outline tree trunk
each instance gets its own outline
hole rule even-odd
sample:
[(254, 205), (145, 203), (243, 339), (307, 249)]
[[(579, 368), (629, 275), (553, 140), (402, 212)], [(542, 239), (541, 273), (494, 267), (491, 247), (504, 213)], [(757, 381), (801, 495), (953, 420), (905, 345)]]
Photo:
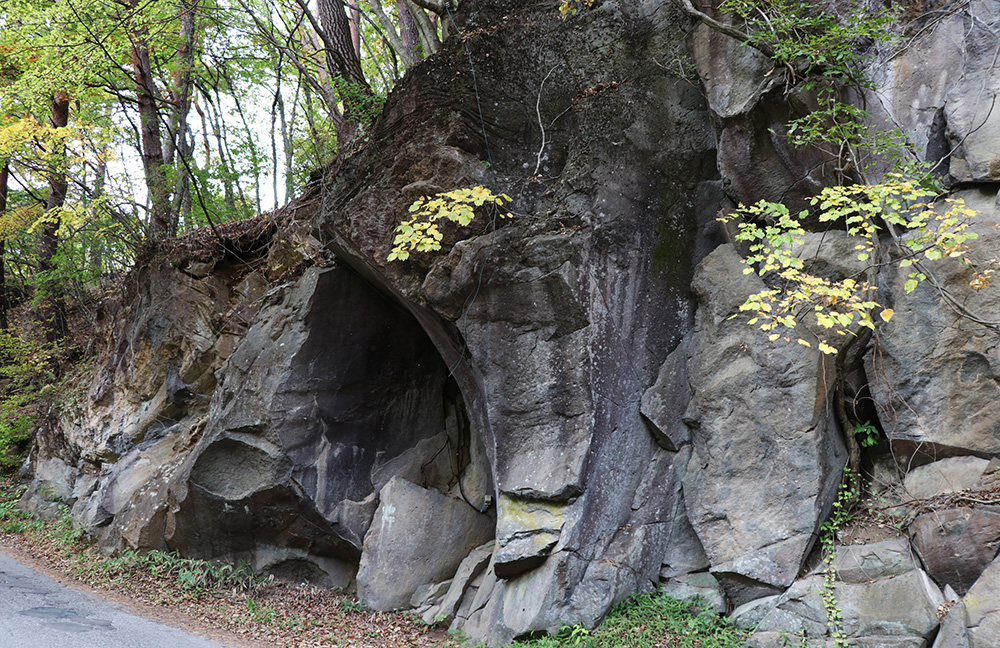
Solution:
[[(48, 180), (50, 190), (46, 205), (46, 216), (41, 234), (39, 252), (39, 289), (42, 293), (40, 312), (46, 334), (46, 341), (52, 343), (64, 338), (67, 332), (66, 309), (61, 287), (54, 273), (54, 259), (58, 249), (58, 233), (61, 221), (59, 211), (65, 203), (68, 187), (66, 172), (66, 153), (64, 144), (59, 144), (57, 149), (53, 151)], [(51, 126), (55, 129), (64, 128), (68, 125), (69, 107), (69, 96), (64, 92), (58, 92), (53, 99), (50, 108), (50, 116)]]
[[(6, 290), (4, 261), (5, 263), (5, 239), (0, 237), (0, 330), (6, 331), (8, 327), (8, 304)], [(9, 167), (6, 161), (0, 169), (0, 217), (6, 212), (7, 206)]]
[(181, 11), (180, 44), (176, 58), (176, 69), (173, 75), (171, 95), (173, 107), (168, 128), (169, 135), (164, 154), (164, 162), (168, 169), (175, 166), (175, 155), (181, 157), (181, 164), (176, 165), (178, 181), (174, 191), (168, 235), (176, 236), (178, 224), (190, 203), (190, 180), (188, 176), (187, 167), (193, 163), (191, 156), (193, 145), (189, 144), (190, 129), (188, 123), (193, 90), (192, 77), (192, 70), (194, 66), (195, 44), (196, 11), (199, 0), (180, 0)]
[(335, 81), (337, 91), (344, 105), (344, 122), (338, 133), (338, 144), (343, 148), (356, 138), (359, 123), (364, 113), (364, 105), (373, 93), (364, 76), (359, 56), (354, 47), (350, 25), (343, 2), (339, 0), (318, 0), (320, 24), (323, 32), (322, 37), (326, 50), (326, 59), (328, 68)]
[(350, 14), (349, 18), (350, 22), (350, 29), (352, 42), (355, 54), (360, 62), (361, 52), (361, 36), (360, 13), (359, 8), (356, 4), (352, 4), (349, 9)]
[[(139, 24), (134, 24), (131, 32), (132, 44), (131, 49), (133, 70), (135, 77), (138, 109), (140, 118), (140, 132), (142, 156), (150, 205), (149, 237), (159, 239), (169, 235), (171, 216), (170, 194), (167, 177), (164, 169), (165, 163), (159, 122), (160, 114), (156, 101), (156, 93), (150, 61), (145, 27)], [(138, 12), (138, 0), (133, 0), (132, 7), (133, 11)]]
[[(385, 12), (381, 5), (381, 0), (369, 0), (369, 5), (376, 17), (398, 58), (402, 60), (404, 69), (408, 68), (415, 62), (414, 55), (414, 49), (415, 43), (406, 41), (406, 28), (400, 11), (400, 29), (398, 33), (395, 25)], [(398, 78), (398, 70), (394, 64), (393, 70), (394, 78)], [(406, 16), (411, 24), (412, 19), (407, 12)], [(396, 5), (402, 7), (405, 11), (405, 5)], [(413, 34), (409, 37), (412, 41)], [(402, 39), (400, 33), (404, 34)]]
[(396, 0), (397, 11), (400, 28), (400, 34), (403, 48), (407, 50), (409, 59), (415, 62), (423, 57), (417, 55), (420, 39), (417, 25), (409, 9), (405, 0)]

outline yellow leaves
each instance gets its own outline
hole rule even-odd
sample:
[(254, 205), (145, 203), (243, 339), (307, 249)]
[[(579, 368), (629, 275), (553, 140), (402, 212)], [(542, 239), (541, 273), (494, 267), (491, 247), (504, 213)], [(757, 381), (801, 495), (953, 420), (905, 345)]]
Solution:
[(439, 193), (433, 196), (420, 198), (410, 205), (408, 211), (412, 214), (410, 219), (399, 224), (395, 230), (396, 234), (388, 261), (408, 259), (411, 252), (427, 252), (440, 250), (443, 234), (436, 223), (442, 218), (456, 223), (463, 227), (469, 225), (475, 217), (475, 209), (485, 206), (492, 206), (501, 219), (510, 215), (501, 210), (504, 204), (513, 201), (507, 194), (494, 194), (488, 187), (476, 186)]
[[(719, 219), (726, 222), (742, 216), (735, 239), (749, 244), (744, 274), (757, 274), (776, 287), (748, 297), (739, 310), (751, 314), (748, 323), (766, 332), (772, 342), (784, 337), (777, 328), (794, 329), (799, 321), (806, 321), (817, 334), (819, 350), (826, 354), (836, 353), (836, 345), (823, 338), (854, 334), (858, 327), (875, 328), (874, 313), (886, 324), (893, 316), (893, 309), (883, 308), (870, 297), (873, 289), (865, 282), (850, 278), (837, 280), (811, 274), (794, 252), (803, 241), (805, 212), (793, 215), (784, 204), (761, 201), (748, 207), (744, 205)], [(858, 260), (873, 266), (885, 258), (875, 253), (884, 240), (883, 229), (887, 223), (900, 255), (899, 266), (911, 269), (902, 289), (912, 293), (926, 277), (920, 263), (960, 257), (966, 262), (967, 242), (977, 237), (969, 228), (969, 220), (977, 214), (958, 199), (934, 202), (934, 192), (910, 180), (891, 175), (883, 183), (874, 185), (851, 185), (827, 187), (811, 201), (820, 222), (830, 223), (855, 238), (854, 252)], [(977, 290), (988, 284), (992, 269), (975, 272), (969, 284)]]
[(560, 15), (564, 20), (575, 15), (581, 7), (591, 8), (596, 0), (561, 0), (559, 8)]

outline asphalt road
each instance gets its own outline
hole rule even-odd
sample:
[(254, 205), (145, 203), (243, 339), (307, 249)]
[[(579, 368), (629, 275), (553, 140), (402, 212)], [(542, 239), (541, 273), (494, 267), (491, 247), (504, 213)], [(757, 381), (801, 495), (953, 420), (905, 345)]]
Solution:
[(65, 586), (0, 552), (0, 648), (227, 648), (219, 644), (126, 612), (91, 594)]

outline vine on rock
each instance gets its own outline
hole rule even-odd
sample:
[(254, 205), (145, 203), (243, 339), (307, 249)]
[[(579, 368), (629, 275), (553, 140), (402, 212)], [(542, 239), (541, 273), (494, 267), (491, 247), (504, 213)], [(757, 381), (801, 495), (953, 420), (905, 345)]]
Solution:
[(838, 493), (838, 498), (833, 504), (833, 510), (829, 519), (821, 526), (820, 537), (823, 559), (821, 572), (823, 576), (822, 598), (827, 618), (828, 631), (837, 648), (848, 648), (847, 637), (843, 625), (843, 615), (836, 598), (835, 592), (836, 578), (836, 542), (837, 534), (853, 517), (853, 508), (860, 496), (859, 490), (853, 485), (858, 481), (850, 469), (846, 469), (844, 481)]

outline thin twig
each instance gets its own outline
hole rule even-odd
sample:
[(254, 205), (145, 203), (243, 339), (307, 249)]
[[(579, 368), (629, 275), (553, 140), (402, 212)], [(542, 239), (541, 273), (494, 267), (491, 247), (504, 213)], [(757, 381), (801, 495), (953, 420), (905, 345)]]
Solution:
[(532, 174), (533, 176), (537, 175), (539, 171), (546, 142), (546, 135), (544, 126), (542, 120), (540, 109), (540, 104), (542, 92), (545, 83), (554, 71), (561, 66), (561, 63), (553, 67), (546, 75), (543, 79), (540, 85), (536, 101), (536, 113), (541, 134), (541, 145), (537, 154), (536, 166)]

